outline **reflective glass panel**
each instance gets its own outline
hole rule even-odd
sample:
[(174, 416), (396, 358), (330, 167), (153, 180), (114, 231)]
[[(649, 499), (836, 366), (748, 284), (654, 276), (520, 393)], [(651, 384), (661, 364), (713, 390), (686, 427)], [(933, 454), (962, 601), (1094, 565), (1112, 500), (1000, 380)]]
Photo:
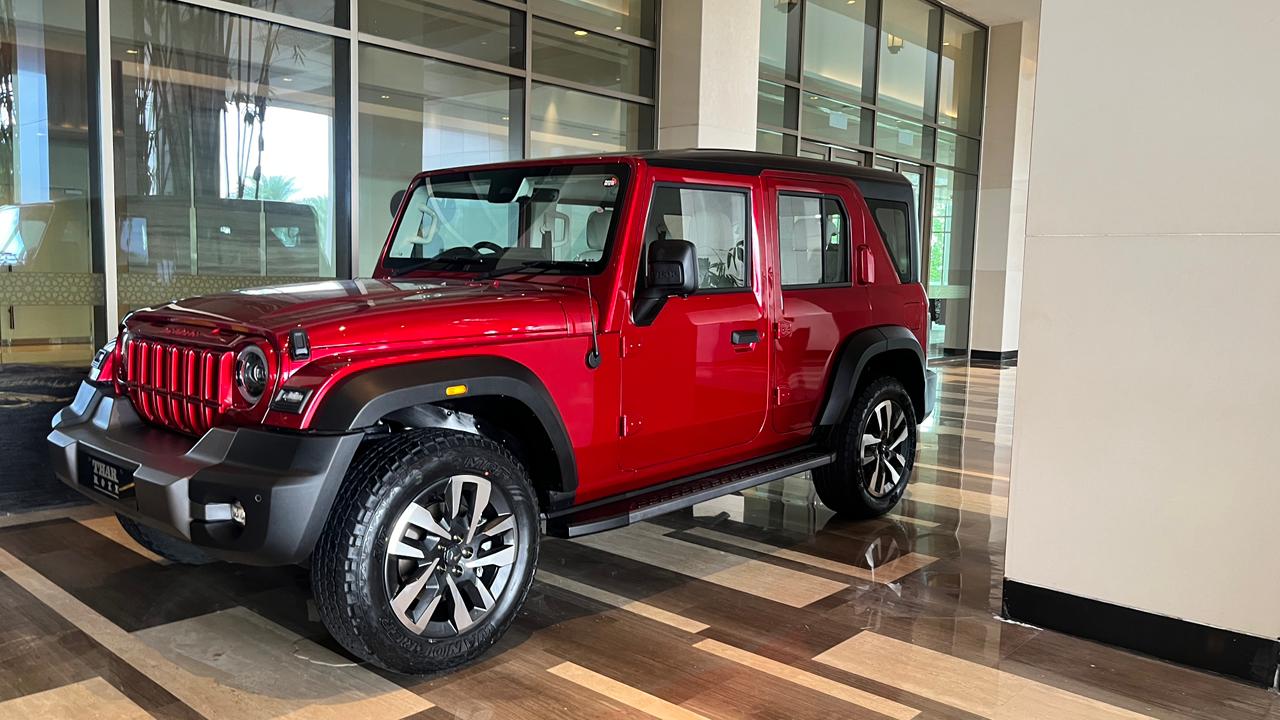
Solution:
[(978, 141), (946, 131), (938, 131), (937, 150), (937, 163), (951, 165), (965, 170), (976, 171), (978, 167), (979, 157), (979, 145)]
[(652, 40), (655, 36), (656, 18), (656, 3), (652, 0), (530, 0), (529, 5), (535, 13), (572, 23), (586, 29), (608, 29)]
[(523, 63), (524, 14), (477, 0), (359, 0), (360, 31), (375, 35), (489, 62), (520, 67)]
[(227, 0), (234, 4), (246, 7), (275, 13), (295, 18), (327, 24), (336, 24), (344, 28), (348, 27), (346, 12), (349, 7), (349, 0)]
[(939, 168), (935, 171), (928, 264), (925, 275), (929, 297), (941, 305), (940, 319), (932, 324), (929, 339), (930, 357), (943, 355), (944, 350), (965, 350), (968, 346), (970, 299), (977, 201), (977, 176)]
[(225, 289), (335, 275), (334, 232), (334, 41), (331, 37), (174, 2), (123, 0), (112, 3), (112, 60), (118, 64), (112, 86), (115, 108), (117, 220), (111, 234), (117, 244), (121, 306), (126, 308)]
[(757, 122), (762, 125), (795, 129), (796, 125), (796, 89), (772, 82), (761, 80), (759, 85)]
[(536, 157), (649, 149), (653, 140), (653, 107), (534, 82), (530, 100), (531, 156)]
[(533, 25), (531, 70), (538, 74), (634, 95), (651, 96), (653, 92), (654, 53), (652, 49), (617, 40), (582, 29), (547, 21), (535, 19)]
[(760, 73), (762, 77), (796, 80), (798, 76), (797, 61), (798, 51), (788, 39), (792, 36), (791, 25), (797, 23), (801, 12), (798, 3), (780, 2), (776, 0), (761, 0), (760, 59)]
[(42, 2), (0, 2), (0, 309), (4, 311), (0, 337), (0, 363), (60, 363), (86, 367), (94, 348), (94, 307), (104, 305), (103, 277), (92, 272), (89, 158), (89, 109), (85, 85), (86, 67), (85, 4), (77, 0), (46, 0)]
[(863, 74), (874, 65), (874, 55), (866, 57), (869, 46), (866, 16), (869, 3), (865, 0), (851, 4), (846, 0), (809, 0), (805, 7), (804, 58), (805, 87), (822, 94), (850, 100), (863, 100), (863, 89), (870, 84)]
[(886, 152), (913, 158), (929, 160), (928, 151), (931, 155), (932, 145), (926, 142), (926, 135), (931, 136), (931, 129), (918, 123), (878, 113), (876, 117), (875, 147)]
[(805, 136), (829, 141), (841, 145), (849, 146), (870, 144), (870, 111), (849, 103), (821, 96), (806, 93), (802, 106), (802, 129)]
[(359, 174), (360, 270), (364, 275), (372, 271), (391, 223), (390, 200), (395, 193), (406, 188), (411, 177), (422, 170), (496, 162), (521, 157), (520, 106), (523, 83), (499, 74), (366, 45), (360, 47), (360, 163)]
[(985, 72), (986, 31), (953, 15), (947, 14), (944, 21), (939, 93), (938, 124), (972, 134), (978, 134), (981, 130), (983, 110), (983, 92)]
[(939, 23), (941, 11), (935, 6), (919, 0), (884, 0), (882, 31), (880, 35), (879, 77), (877, 105), (882, 108), (914, 117), (927, 117), (934, 111), (934, 81), (938, 60), (930, 39)]

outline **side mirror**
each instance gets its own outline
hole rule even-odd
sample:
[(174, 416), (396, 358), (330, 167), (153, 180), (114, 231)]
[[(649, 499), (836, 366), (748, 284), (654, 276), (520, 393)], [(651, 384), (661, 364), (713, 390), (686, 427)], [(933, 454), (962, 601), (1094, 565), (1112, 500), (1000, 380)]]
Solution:
[(633, 319), (637, 325), (646, 326), (652, 324), (669, 296), (686, 296), (698, 291), (698, 267), (695, 247), (691, 242), (683, 240), (658, 240), (649, 244), (647, 252), (647, 268), (644, 287), (639, 289), (633, 307)]
[(394, 193), (390, 201), (390, 212), (393, 218), (396, 216), (404, 197), (407, 191), (404, 188)]
[(646, 283), (644, 290), (646, 295), (651, 297), (684, 296), (692, 294), (698, 290), (698, 271), (696, 249), (692, 242), (684, 240), (656, 240), (648, 246)]

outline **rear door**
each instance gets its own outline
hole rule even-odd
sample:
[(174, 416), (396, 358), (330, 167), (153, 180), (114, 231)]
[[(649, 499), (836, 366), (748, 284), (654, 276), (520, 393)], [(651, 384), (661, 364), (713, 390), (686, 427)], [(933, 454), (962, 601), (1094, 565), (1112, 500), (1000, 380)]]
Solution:
[(631, 281), (638, 289), (644, 276), (644, 254), (649, 243), (659, 238), (688, 240), (696, 246), (700, 289), (689, 297), (670, 297), (648, 325), (629, 317), (623, 331), (622, 386), (622, 467), (640, 469), (745, 444), (757, 438), (763, 428), (769, 391), (766, 304), (761, 269), (756, 178), (730, 175), (690, 176), (680, 171), (654, 168), (647, 197), (649, 205), (640, 256), (640, 270)]
[(871, 310), (867, 288), (858, 282), (854, 260), (858, 254), (857, 246), (865, 242), (864, 223), (861, 200), (847, 184), (805, 178), (768, 176), (765, 181), (769, 253), (775, 260), (780, 291), (777, 295), (771, 349), (773, 356), (772, 428), (781, 433), (811, 430), (826, 392), (826, 382), (833, 360), (847, 335), (871, 324)]

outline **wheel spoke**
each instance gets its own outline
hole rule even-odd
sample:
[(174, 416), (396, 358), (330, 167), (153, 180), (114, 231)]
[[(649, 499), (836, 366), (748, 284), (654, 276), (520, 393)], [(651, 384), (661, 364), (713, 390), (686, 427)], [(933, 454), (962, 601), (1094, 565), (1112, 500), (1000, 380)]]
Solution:
[(508, 532), (515, 529), (515, 522), (514, 515), (510, 514), (505, 514), (494, 518), (489, 521), (476, 532), (476, 543), (495, 539)]
[[(443, 538), (450, 538), (451, 534), (431, 513), (427, 508), (415, 502), (409, 505), (399, 519), (392, 535), (397, 538), (403, 538), (405, 532), (410, 525), (418, 527), (430, 533)], [(421, 553), (415, 557), (422, 557)]]
[(425, 629), (441, 599), (439, 588), (434, 589), (432, 596), (423, 611), (415, 618), (412, 613), (414, 606), (419, 604), (424, 588), (435, 572), (439, 561), (433, 561), (416, 579), (405, 585), (391, 602), (393, 608), (414, 631), (420, 633)]
[(878, 495), (880, 491), (881, 475), (881, 470), (882, 462), (876, 462), (873, 473), (868, 485), (868, 490), (874, 495)]
[(463, 565), (471, 569), (488, 566), (493, 566), (504, 567), (510, 565), (514, 562), (516, 554), (516, 547), (506, 547), (484, 556), (480, 556), (464, 561)]
[(495, 604), (495, 599), (487, 585), (477, 576), (473, 576), (469, 583), (476, 595), (478, 609), (489, 610)]
[(889, 471), (889, 475), (894, 479), (887, 486), (892, 487), (898, 484), (898, 478), (903, 477), (897, 472), (899, 471), (893, 469), (893, 464), (886, 459), (884, 462), (884, 469)]
[(463, 596), (458, 587), (456, 582), (451, 574), (445, 574), (445, 581), (450, 593), (453, 605), (453, 621), (457, 633), (461, 634), (474, 623), (469, 610), (466, 606)]
[(904, 425), (904, 426), (901, 432), (889, 445), (889, 449), (895, 449), (908, 437), (910, 428)]
[(470, 513), (467, 522), (467, 528), (463, 541), (467, 543), (471, 542), (484, 511), (488, 507), (491, 488), (491, 483), (486, 479), (471, 475), (464, 475), (451, 477), (450, 486), (450, 513), (452, 518), (458, 518), (462, 510), (464, 487), (468, 484), (474, 486), (475, 490), (469, 506)]

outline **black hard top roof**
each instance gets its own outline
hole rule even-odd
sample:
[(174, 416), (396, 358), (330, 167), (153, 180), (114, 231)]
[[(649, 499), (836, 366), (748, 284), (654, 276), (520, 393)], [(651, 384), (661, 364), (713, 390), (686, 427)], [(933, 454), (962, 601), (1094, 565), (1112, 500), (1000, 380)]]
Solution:
[(767, 170), (798, 172), (840, 176), (862, 182), (870, 182), (910, 184), (906, 178), (895, 172), (845, 163), (757, 151), (714, 149), (680, 149), (676, 150), (657, 150), (618, 154), (637, 157), (654, 166), (704, 170), (740, 174), (757, 175)]

